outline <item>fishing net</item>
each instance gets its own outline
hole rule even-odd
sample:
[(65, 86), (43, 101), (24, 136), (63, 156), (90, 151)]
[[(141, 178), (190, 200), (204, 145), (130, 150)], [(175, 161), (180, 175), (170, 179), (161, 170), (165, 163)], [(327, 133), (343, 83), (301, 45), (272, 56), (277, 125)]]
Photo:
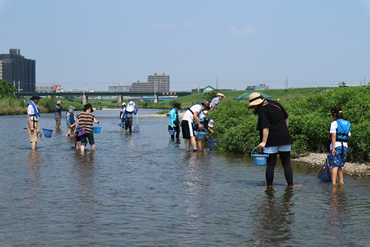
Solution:
[(322, 181), (325, 182), (330, 182), (332, 181), (331, 177), (331, 173), (328, 160), (326, 159), (325, 163), (324, 163), (319, 172), (317, 177)]

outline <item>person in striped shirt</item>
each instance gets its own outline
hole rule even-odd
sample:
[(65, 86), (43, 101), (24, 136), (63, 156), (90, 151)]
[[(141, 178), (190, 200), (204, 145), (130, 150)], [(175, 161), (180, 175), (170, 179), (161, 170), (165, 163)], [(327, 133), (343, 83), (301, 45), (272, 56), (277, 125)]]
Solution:
[(96, 120), (94, 114), (91, 112), (93, 112), (92, 105), (87, 103), (84, 107), (83, 111), (78, 114), (78, 120), (75, 129), (75, 136), (77, 133), (77, 126), (79, 126), (79, 131), (85, 130), (85, 134), (81, 136), (81, 152), (84, 152), (85, 147), (87, 144), (87, 138), (91, 146), (91, 150), (95, 150), (95, 146), (93, 130), (93, 122), (96, 124), (100, 122)]

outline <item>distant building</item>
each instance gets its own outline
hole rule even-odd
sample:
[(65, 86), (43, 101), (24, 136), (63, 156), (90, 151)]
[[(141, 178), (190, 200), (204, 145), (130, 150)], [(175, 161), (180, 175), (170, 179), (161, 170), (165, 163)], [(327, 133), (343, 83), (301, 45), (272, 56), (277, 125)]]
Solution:
[(132, 86), (126, 86), (122, 84), (124, 83), (119, 83), (119, 86), (109, 86), (109, 92), (129, 92), (131, 87)]
[(246, 90), (264, 90), (269, 89), (269, 86), (266, 86), (266, 84), (260, 84), (257, 86), (247, 86)]
[(215, 90), (215, 88), (211, 87), (213, 86), (208, 85), (200, 88), (199, 87), (199, 92), (200, 94), (208, 92)]
[(0, 54), (0, 79), (3, 79), (9, 82), (15, 87), (21, 91), (26, 92), (36, 92), (36, 77), (35, 75), (36, 71), (35, 64), (35, 60), (25, 58), (20, 55), (20, 49), (10, 49), (9, 54)]
[(157, 75), (157, 73), (154, 73), (154, 75), (149, 75), (148, 78), (148, 82), (142, 82), (138, 81), (133, 83), (130, 89), (131, 92), (169, 92), (170, 90), (170, 77), (169, 75), (165, 75), (165, 73), (162, 73), (162, 75)]

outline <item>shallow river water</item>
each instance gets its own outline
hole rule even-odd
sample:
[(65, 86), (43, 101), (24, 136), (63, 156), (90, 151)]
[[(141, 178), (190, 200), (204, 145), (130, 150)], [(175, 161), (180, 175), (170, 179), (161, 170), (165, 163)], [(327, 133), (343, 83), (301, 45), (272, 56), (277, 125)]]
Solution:
[[(102, 129), (100, 134), (95, 134), (96, 151), (92, 152), (89, 145), (85, 154), (71, 149), (75, 141), (65, 137), (66, 129), (63, 119), (61, 132), (55, 130), (54, 114), (42, 114), (40, 122), (42, 128), (54, 129), (51, 139), (43, 136), (36, 152), (31, 151), (26, 129), (27, 116), (0, 116), (1, 137), (0, 148), (1, 155), (0, 176), (0, 246), (329, 246), (370, 246), (370, 180), (345, 177), (345, 185), (333, 187), (316, 179), (317, 171), (293, 163), (294, 181), (302, 187), (287, 188), (281, 164), (275, 170), (275, 188), (265, 188), (264, 167), (254, 166), (251, 158), (243, 155), (222, 155), (211, 152), (197, 153), (186, 152), (183, 140), (179, 143), (171, 140), (167, 130), (168, 118), (139, 118), (140, 133), (126, 134), (118, 125), (118, 111), (94, 111)], [(157, 111), (140, 109), (138, 114), (149, 114)]]

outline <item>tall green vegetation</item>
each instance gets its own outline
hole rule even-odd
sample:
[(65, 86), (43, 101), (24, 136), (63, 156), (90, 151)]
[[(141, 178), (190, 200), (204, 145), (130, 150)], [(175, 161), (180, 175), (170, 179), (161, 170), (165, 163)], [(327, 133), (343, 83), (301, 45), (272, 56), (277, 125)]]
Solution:
[(17, 91), (17, 89), (10, 84), (12, 83), (6, 82), (8, 81), (2, 79), (1, 81), (0, 79), (0, 98), (2, 98), (12, 96), (13, 93)]
[[(333, 120), (330, 113), (331, 106), (338, 105), (342, 107), (344, 116), (351, 124), (351, 137), (349, 142), (348, 159), (358, 161), (370, 161), (370, 144), (369, 140), (370, 132), (370, 85), (362, 87), (354, 87), (338, 88), (317, 92), (301, 98), (297, 100), (283, 100), (281, 103), (289, 114), (289, 129), (294, 141), (292, 148), (292, 157), (304, 155), (308, 152), (328, 152), (329, 146), (329, 130), (330, 124)], [(220, 140), (217, 146), (217, 151), (228, 153), (232, 152), (241, 153), (249, 153), (253, 148), (259, 144), (259, 133), (256, 129), (257, 120), (252, 110), (245, 109), (249, 102), (237, 102), (224, 99), (216, 111), (210, 113), (209, 116), (215, 120), (214, 137)]]

